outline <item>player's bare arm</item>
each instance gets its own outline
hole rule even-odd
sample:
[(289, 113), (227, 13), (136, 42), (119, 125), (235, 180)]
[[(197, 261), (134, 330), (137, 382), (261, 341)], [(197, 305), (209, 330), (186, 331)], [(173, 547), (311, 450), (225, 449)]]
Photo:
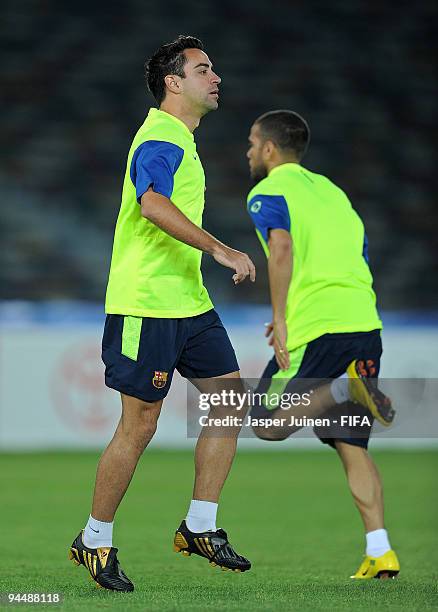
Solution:
[(268, 271), (270, 291), (273, 314), (273, 318), (272, 323), (268, 325), (266, 335), (270, 336), (269, 344), (273, 346), (278, 364), (282, 370), (286, 370), (291, 366), (287, 346), (286, 306), (289, 287), (292, 274), (292, 242), (290, 233), (282, 229), (274, 229), (270, 231), (268, 244), (270, 252), (268, 260)]
[(161, 194), (154, 192), (151, 187), (143, 195), (141, 199), (141, 208), (142, 216), (146, 218), (168, 234), (182, 242), (209, 254), (220, 264), (234, 270), (233, 280), (236, 285), (249, 277), (251, 281), (255, 281), (256, 274), (255, 267), (248, 255), (225, 245), (209, 233), (192, 222), (166, 197)]

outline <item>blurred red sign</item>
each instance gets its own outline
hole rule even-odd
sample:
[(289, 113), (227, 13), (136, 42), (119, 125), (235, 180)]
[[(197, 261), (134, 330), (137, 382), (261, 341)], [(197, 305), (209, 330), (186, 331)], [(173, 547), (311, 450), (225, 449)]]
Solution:
[(51, 392), (56, 410), (64, 422), (73, 428), (87, 434), (105, 433), (109, 428), (115, 427), (117, 416), (114, 401), (104, 383), (104, 367), (100, 354), (100, 348), (93, 343), (87, 342), (83, 344), (70, 346), (61, 356), (54, 369), (52, 379)]

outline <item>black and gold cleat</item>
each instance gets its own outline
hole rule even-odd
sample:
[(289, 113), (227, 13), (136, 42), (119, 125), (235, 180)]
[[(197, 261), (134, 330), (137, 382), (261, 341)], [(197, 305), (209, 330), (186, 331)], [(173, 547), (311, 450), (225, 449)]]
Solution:
[(198, 533), (192, 532), (188, 529), (185, 521), (183, 521), (175, 534), (174, 541), (174, 551), (185, 556), (196, 554), (207, 559), (213, 567), (217, 566), (224, 570), (231, 570), (237, 572), (243, 572), (251, 569), (251, 564), (249, 560), (235, 552), (228, 540), (226, 532), (222, 529)]
[(113, 547), (103, 547), (94, 549), (86, 547), (83, 542), (83, 532), (82, 530), (70, 546), (68, 558), (77, 566), (84, 565), (89, 572), (91, 579), (95, 582), (97, 587), (122, 592), (132, 592), (134, 589), (134, 585), (124, 573), (120, 566), (117, 556), (118, 549)]

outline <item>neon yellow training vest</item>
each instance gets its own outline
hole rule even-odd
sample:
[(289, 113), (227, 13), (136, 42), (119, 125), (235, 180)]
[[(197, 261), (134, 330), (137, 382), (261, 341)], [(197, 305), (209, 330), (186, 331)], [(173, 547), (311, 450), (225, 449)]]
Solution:
[(287, 163), (276, 167), (252, 189), (248, 196), (248, 210), (256, 226), (257, 233), (265, 252), (269, 256), (267, 231), (276, 227), (284, 227), (279, 220), (279, 209), (282, 201), (290, 220), (289, 224), (293, 245), (293, 272), (288, 294), (286, 316), (288, 331), (287, 349), (291, 351), (327, 333), (343, 333), (369, 331), (383, 327), (376, 309), (376, 297), (372, 287), (372, 277), (364, 251), (366, 240), (363, 223), (353, 208), (345, 193), (324, 176), (310, 172), (298, 164)]
[[(116, 226), (105, 308), (106, 313), (158, 318), (179, 318), (195, 316), (212, 309), (213, 305), (204, 286), (200, 269), (202, 252), (171, 237), (141, 215), (141, 207), (137, 200), (136, 186), (132, 179), (132, 161), (142, 145), (152, 140), (154, 144), (167, 143), (175, 150), (181, 152), (173, 179), (173, 187), (170, 196), (171, 201), (197, 226), (201, 226), (204, 205), (205, 177), (201, 162), (197, 153), (193, 135), (182, 121), (167, 113), (156, 109), (150, 109), (148, 116), (135, 136), (129, 152), (123, 189), (121, 206)], [(152, 159), (151, 164), (155, 164), (158, 160)]]

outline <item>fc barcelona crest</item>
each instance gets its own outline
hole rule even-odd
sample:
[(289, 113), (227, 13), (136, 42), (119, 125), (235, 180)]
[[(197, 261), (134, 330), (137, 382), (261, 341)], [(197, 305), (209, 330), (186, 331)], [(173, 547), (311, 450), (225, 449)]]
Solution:
[(152, 382), (155, 388), (162, 388), (166, 385), (168, 376), (168, 372), (156, 371), (155, 370), (154, 376)]

